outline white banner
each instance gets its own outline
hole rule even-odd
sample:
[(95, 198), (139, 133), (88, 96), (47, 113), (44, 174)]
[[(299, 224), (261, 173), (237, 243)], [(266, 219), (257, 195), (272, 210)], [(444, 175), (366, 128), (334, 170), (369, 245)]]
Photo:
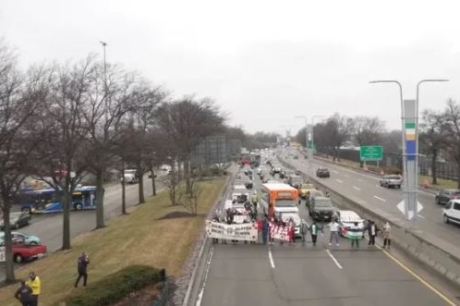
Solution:
[(257, 241), (258, 237), (257, 223), (233, 224), (220, 223), (208, 220), (206, 220), (206, 229), (207, 233), (210, 238), (222, 239), (244, 241)]
[(0, 247), (0, 262), (5, 262), (6, 258), (5, 260), (5, 247)]
[(282, 241), (289, 241), (288, 230), (288, 226), (279, 226), (274, 223), (270, 222), (270, 237), (275, 240)]

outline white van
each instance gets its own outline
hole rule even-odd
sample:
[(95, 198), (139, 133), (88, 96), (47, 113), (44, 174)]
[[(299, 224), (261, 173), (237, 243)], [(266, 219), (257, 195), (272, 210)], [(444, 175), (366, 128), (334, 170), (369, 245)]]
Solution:
[[(124, 179), (125, 183), (130, 184), (134, 184), (138, 183), (139, 179), (138, 177), (137, 170), (135, 169), (127, 169), (125, 170), (124, 171)], [(120, 178), (120, 181), (123, 181), (123, 178)]]
[(449, 223), (451, 222), (455, 223), (460, 224), (460, 199), (453, 199), (448, 202), (443, 210), (443, 219), (445, 223)]

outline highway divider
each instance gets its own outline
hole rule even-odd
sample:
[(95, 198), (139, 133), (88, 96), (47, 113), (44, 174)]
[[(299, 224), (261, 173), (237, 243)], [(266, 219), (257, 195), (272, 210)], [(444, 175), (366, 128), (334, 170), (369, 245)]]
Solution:
[[(456, 285), (460, 285), (460, 255), (452, 244), (458, 243), (454, 241), (450, 244), (428, 233), (413, 228), (410, 222), (400, 218), (396, 218), (382, 210), (376, 209), (366, 205), (362, 200), (354, 199), (341, 194), (325, 185), (319, 180), (307, 174), (303, 174), (324, 191), (328, 192), (331, 198), (336, 205), (342, 208), (347, 208), (353, 210), (363, 218), (374, 220), (381, 227), (384, 223), (388, 221), (392, 228), (391, 233), (392, 239), (392, 243), (411, 256), (417, 259), (451, 281)], [(278, 158), (283, 165), (288, 168), (296, 168), (278, 156)]]
[[(196, 247), (199, 247), (199, 251), (194, 253), (194, 255), (197, 253), (197, 255), (194, 260), (193, 269), (187, 286), (187, 290), (183, 301), (181, 305), (188, 306), (195, 305), (197, 300), (200, 293), (200, 290), (205, 280), (205, 269), (208, 259), (212, 245), (211, 240), (207, 236), (206, 230), (204, 228), (203, 231), (202, 236), (200, 240), (201, 244)], [(219, 198), (216, 202), (214, 206), (209, 212), (208, 219), (211, 219), (212, 214), (214, 213), (218, 206), (223, 204), (228, 197), (230, 192), (232, 191), (232, 187), (234, 179), (234, 171), (229, 170), (229, 175), (227, 179), (226, 186), (222, 192)], [(230, 169), (233, 167), (231, 165)]]

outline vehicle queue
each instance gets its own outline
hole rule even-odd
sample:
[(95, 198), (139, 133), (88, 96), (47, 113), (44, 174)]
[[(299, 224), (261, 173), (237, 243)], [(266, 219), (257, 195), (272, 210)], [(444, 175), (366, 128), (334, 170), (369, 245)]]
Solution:
[[(220, 242), (225, 243), (231, 242), (235, 244), (239, 241), (254, 243), (265, 243), (293, 244), (300, 240), (303, 244), (308, 241), (307, 236), (311, 236), (312, 245), (316, 245), (318, 236), (324, 236), (329, 231), (329, 237), (324, 242), (331, 246), (339, 246), (342, 239), (349, 239), (351, 247), (359, 247), (359, 241), (368, 236), (369, 245), (374, 245), (376, 236), (380, 232), (384, 233), (386, 244), (390, 245), (391, 237), (389, 224), (378, 225), (371, 220), (364, 220), (356, 212), (348, 210), (341, 210), (334, 206), (332, 201), (327, 194), (316, 188), (314, 184), (303, 178), (300, 172), (284, 169), (270, 151), (262, 155), (262, 161), (257, 168), (247, 163), (242, 164), (240, 171), (236, 174), (229, 197), (225, 202), (224, 207), (217, 210), (213, 218), (207, 225), (208, 234), (216, 243)], [(254, 183), (257, 175), (262, 184), (258, 191)], [(320, 176), (326, 178), (331, 174), (325, 176), (326, 171), (322, 167)], [(306, 221), (306, 213), (310, 216), (310, 221)]]

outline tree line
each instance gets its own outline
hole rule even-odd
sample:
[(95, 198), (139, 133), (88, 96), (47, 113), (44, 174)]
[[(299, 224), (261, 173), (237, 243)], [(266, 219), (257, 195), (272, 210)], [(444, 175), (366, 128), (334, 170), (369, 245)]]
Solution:
[[(14, 281), (14, 276), (10, 216), (10, 212), (26, 178), (34, 177), (46, 182), (59, 194), (63, 208), (62, 249), (71, 249), (70, 228), (70, 212), (72, 204), (72, 195), (86, 174), (91, 173), (95, 176), (96, 192), (96, 229), (104, 227), (104, 178), (109, 170), (118, 169), (124, 178), (124, 170), (129, 166), (137, 169), (139, 180), (139, 203), (145, 202), (143, 186), (144, 174), (149, 172), (152, 179), (153, 196), (156, 192), (155, 181), (155, 168), (164, 163), (171, 165), (171, 174), (166, 177), (172, 205), (185, 204), (196, 213), (197, 199), (199, 192), (191, 162), (191, 156), (195, 147), (206, 137), (219, 134), (237, 139), (244, 144), (255, 147), (273, 139), (273, 135), (261, 134), (255, 136), (246, 134), (242, 128), (226, 126), (226, 117), (213, 100), (209, 98), (199, 99), (194, 96), (186, 96), (182, 98), (173, 98), (165, 88), (155, 85), (138, 73), (130, 71), (119, 65), (106, 64), (93, 55), (77, 61), (36, 65), (32, 65), (25, 70), (20, 70), (17, 56), (5, 42), (0, 39), (0, 207), (4, 223), (6, 258), (6, 281)], [(125, 185), (122, 179), (122, 214), (126, 213)], [(179, 181), (183, 182), (185, 191), (180, 193), (177, 187)]]
[[(339, 158), (340, 148), (346, 144), (352, 144), (356, 146), (382, 145), (385, 152), (402, 156), (401, 130), (387, 130), (384, 122), (377, 117), (362, 116), (350, 117), (341, 115), (336, 113), (313, 126), (315, 147), (320, 151), (328, 153), (335, 160)], [(424, 110), (421, 115), (419, 127), (419, 153), (427, 156), (430, 160), (432, 184), (438, 184), (437, 171), (437, 163), (440, 159), (454, 162), (457, 166), (457, 173), (460, 174), (460, 104), (449, 98), (443, 110)], [(305, 146), (305, 127), (296, 134), (296, 140)], [(458, 175), (457, 182), (460, 189), (460, 175)]]

